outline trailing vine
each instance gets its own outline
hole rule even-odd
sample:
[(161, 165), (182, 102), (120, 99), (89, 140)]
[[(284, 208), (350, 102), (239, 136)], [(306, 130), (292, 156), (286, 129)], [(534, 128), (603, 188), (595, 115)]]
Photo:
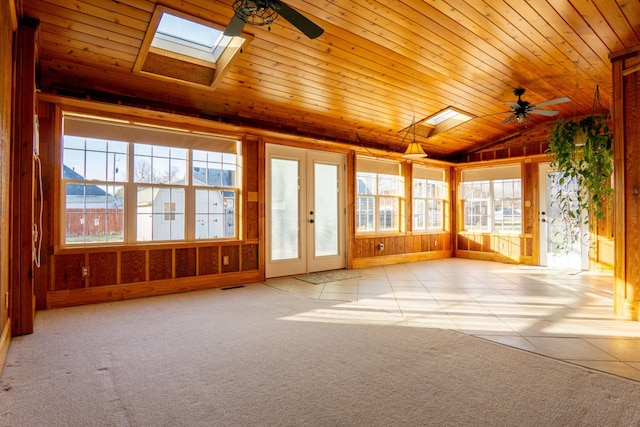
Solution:
[[(560, 227), (570, 230), (580, 229), (581, 212), (587, 212), (585, 219), (592, 230), (595, 222), (587, 218), (600, 219), (604, 218), (613, 199), (613, 189), (611, 181), (613, 173), (613, 159), (612, 138), (607, 121), (607, 117), (601, 114), (594, 114), (596, 105), (600, 107), (597, 87), (592, 114), (579, 120), (566, 121), (560, 118), (550, 127), (547, 153), (552, 160), (550, 165), (561, 173), (557, 183), (564, 188), (572, 182), (577, 183), (577, 191), (558, 191), (553, 195), (553, 206), (560, 210), (563, 223)], [(581, 238), (575, 233), (569, 233), (557, 248), (567, 250), (577, 241), (588, 242), (588, 236)]]
[[(613, 172), (613, 162), (612, 139), (605, 117), (599, 116), (589, 116), (578, 121), (565, 121), (559, 118), (551, 127), (551, 132), (548, 139), (549, 145), (547, 152), (552, 159), (551, 166), (563, 173), (560, 184), (568, 180), (576, 179), (580, 190), (575, 195), (579, 208), (587, 212), (596, 218), (602, 218), (606, 215), (607, 209), (613, 194), (611, 179)], [(579, 212), (566, 212), (572, 217), (579, 216)]]

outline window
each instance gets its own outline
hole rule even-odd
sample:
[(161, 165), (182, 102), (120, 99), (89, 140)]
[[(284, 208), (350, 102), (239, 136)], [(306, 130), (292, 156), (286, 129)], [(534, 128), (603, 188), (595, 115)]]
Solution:
[(240, 160), (237, 141), (211, 135), (100, 120), (67, 114), (64, 119), (63, 160), (61, 187), (65, 202), (61, 208), (65, 232), (61, 238), (64, 245), (87, 244), (130, 243), (153, 241), (177, 241), (226, 238), (237, 238), (237, 204), (240, 188), (236, 177), (240, 172)]
[(479, 231), (490, 232), (489, 206), (491, 197), (491, 181), (474, 181), (472, 182), (462, 182), (462, 194), (464, 210), (464, 231)]
[(485, 169), (467, 170), (462, 172), (461, 196), (463, 207), (463, 223), (464, 231), (507, 233), (522, 233), (522, 197), (520, 173), (520, 165), (513, 165)]
[(494, 180), (493, 183), (494, 230), (498, 232), (507, 233), (520, 233), (522, 226), (521, 189), (521, 179), (511, 179), (509, 180)]
[(231, 41), (232, 37), (224, 36), (223, 32), (212, 27), (200, 24), (196, 22), (166, 12), (162, 14), (155, 35), (151, 43), (151, 46), (207, 61), (215, 63)]
[(401, 204), (404, 185), (403, 179), (400, 174), (399, 163), (395, 162), (381, 161), (358, 156), (356, 180), (357, 178), (356, 193), (356, 228), (358, 232), (385, 232), (400, 231)]
[(412, 192), (413, 208), (413, 231), (443, 231), (445, 228), (445, 206), (448, 202), (448, 186), (444, 179), (444, 171), (440, 169), (430, 168), (414, 165), (413, 170)]
[(235, 237), (235, 218), (236, 194), (234, 190), (236, 183), (237, 156), (234, 154), (210, 152), (195, 150), (193, 152), (192, 173), (196, 199), (195, 209), (196, 219), (196, 239), (227, 237)]
[(249, 40), (245, 37), (230, 37), (223, 34), (224, 27), (162, 6), (157, 5), (146, 34), (142, 48), (134, 66), (134, 72), (141, 72), (172, 79), (177, 79), (207, 86), (214, 87), (219, 83), (229, 66)]
[(66, 136), (64, 140), (63, 155), (62, 179), (65, 204), (65, 243), (99, 243), (122, 242), (124, 238), (124, 185), (127, 180), (127, 167), (128, 159), (127, 144), (123, 142), (71, 136)]

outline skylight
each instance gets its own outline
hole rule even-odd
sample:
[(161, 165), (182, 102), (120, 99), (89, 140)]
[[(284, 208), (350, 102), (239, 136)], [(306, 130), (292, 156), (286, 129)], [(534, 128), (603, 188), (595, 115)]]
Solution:
[(214, 21), (207, 21), (161, 5), (156, 6), (133, 69), (134, 73), (142, 73), (159, 78), (176, 80), (214, 88), (219, 84), (230, 67), (253, 37), (245, 33), (236, 37), (225, 36), (222, 22), (229, 20), (223, 17), (213, 17)]
[(425, 123), (430, 125), (435, 126), (447, 120), (452, 119), (462, 122), (470, 120), (472, 117), (452, 109), (453, 108), (446, 108), (446, 109), (429, 118), (425, 120)]
[(157, 30), (151, 44), (154, 47), (174, 52), (180, 54), (208, 61), (214, 62), (218, 60), (220, 56), (233, 37), (224, 36), (222, 31), (165, 12), (160, 19)]
[[(425, 138), (429, 138), (449, 130), (474, 118), (475, 117), (467, 113), (464, 113), (452, 107), (448, 107), (430, 116), (428, 116), (418, 121), (413, 125), (415, 134)], [(408, 128), (404, 128), (401, 132), (406, 132)]]

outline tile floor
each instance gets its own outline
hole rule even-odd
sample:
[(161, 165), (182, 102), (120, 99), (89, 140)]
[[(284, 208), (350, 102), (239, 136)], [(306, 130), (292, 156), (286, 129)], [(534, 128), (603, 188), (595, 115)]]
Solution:
[(613, 312), (613, 278), (611, 274), (566, 271), (541, 267), (519, 266), (492, 262), (451, 258), (404, 264), (358, 269), (359, 278), (315, 285), (299, 280), (292, 276), (267, 279), (265, 285), (308, 298), (337, 301), (330, 309), (320, 309), (299, 315), (299, 320), (333, 322), (394, 324), (409, 326), (446, 328), (565, 361), (640, 381), (640, 322), (620, 319)]

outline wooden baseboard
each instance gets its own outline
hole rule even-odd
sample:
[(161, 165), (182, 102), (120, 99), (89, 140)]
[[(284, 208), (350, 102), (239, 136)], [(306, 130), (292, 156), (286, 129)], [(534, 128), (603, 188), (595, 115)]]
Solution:
[(631, 301), (625, 299), (623, 304), (623, 308), (621, 313), (617, 313), (624, 318), (629, 320), (633, 320), (637, 321), (640, 320), (640, 301)]
[(4, 366), (9, 347), (11, 339), (11, 319), (8, 319), (3, 329), (2, 334), (0, 337), (0, 375), (2, 374), (2, 370)]
[[(490, 261), (507, 263), (520, 264), (531, 264), (530, 257), (509, 257), (509, 256), (493, 252), (491, 253), (487, 252), (483, 252), (460, 250), (456, 250), (456, 258), (472, 259)], [(528, 260), (529, 262), (525, 262)]]
[(51, 291), (47, 293), (47, 309), (116, 301), (137, 298), (208, 289), (250, 283), (259, 281), (259, 271), (252, 271), (221, 274), (178, 279), (172, 279), (117, 285), (113, 285), (67, 290)]
[(435, 259), (450, 258), (452, 255), (452, 251), (448, 250), (444, 250), (440, 251), (435, 251), (415, 253), (393, 255), (364, 258), (358, 258), (353, 260), (352, 268), (363, 268), (397, 264), (420, 261)]

